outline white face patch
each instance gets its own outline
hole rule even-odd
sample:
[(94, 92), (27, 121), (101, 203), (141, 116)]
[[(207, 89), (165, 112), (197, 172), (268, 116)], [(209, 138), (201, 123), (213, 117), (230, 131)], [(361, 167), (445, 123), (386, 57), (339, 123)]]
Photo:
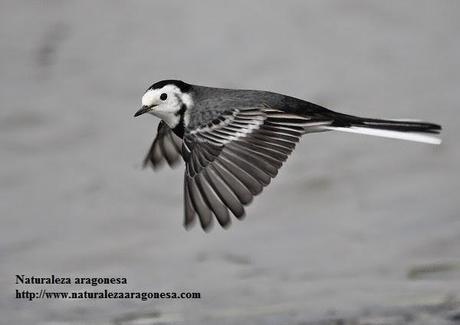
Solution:
[(148, 106), (148, 107), (152, 106), (155, 102), (156, 98), (155, 93), (153, 90), (149, 90), (143, 95), (142, 100), (142, 106)]
[[(188, 109), (193, 106), (193, 101), (190, 94), (182, 93), (178, 87), (174, 85), (166, 85), (160, 89), (155, 89), (149, 90), (142, 96), (142, 105), (153, 108), (150, 113), (162, 119), (170, 128), (174, 128), (179, 124), (181, 117), (178, 113), (181, 109), (183, 104), (185, 104), (187, 108), (184, 114), (184, 122), (187, 126), (189, 120)], [(160, 99), (165, 96), (161, 94), (166, 94), (166, 98)]]

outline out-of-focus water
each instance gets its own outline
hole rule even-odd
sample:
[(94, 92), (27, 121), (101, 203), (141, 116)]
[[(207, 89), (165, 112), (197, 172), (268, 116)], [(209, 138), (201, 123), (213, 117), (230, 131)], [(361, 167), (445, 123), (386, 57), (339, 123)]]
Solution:
[[(374, 308), (388, 308), (458, 301), (460, 291), (459, 140), (460, 30), (460, 7), (458, 1), (250, 1), (65, 1), (3, 1), (0, 5), (0, 146), (1, 150), (0, 185), (0, 311), (2, 324), (45, 324), (133, 322), (152, 312), (161, 314), (155, 322), (246, 324), (298, 324)], [(150, 117), (132, 118), (149, 83), (167, 78), (178, 78), (196, 84), (270, 90), (304, 98), (345, 113), (386, 118), (418, 118), (443, 124), (443, 145), (434, 146), (346, 134), (316, 134), (305, 137), (279, 175), (248, 209), (244, 222), (235, 221), (229, 231), (216, 228), (207, 235), (197, 227), (187, 232), (182, 227), (182, 170), (142, 171), (141, 161), (153, 137), (157, 121)], [(31, 302), (15, 299), (15, 274), (79, 276), (127, 276), (128, 285), (108, 287), (112, 290), (147, 291), (201, 291), (201, 300), (157, 300), (144, 302), (133, 300), (39, 300)], [(51, 291), (94, 289), (74, 285), (45, 287)]]

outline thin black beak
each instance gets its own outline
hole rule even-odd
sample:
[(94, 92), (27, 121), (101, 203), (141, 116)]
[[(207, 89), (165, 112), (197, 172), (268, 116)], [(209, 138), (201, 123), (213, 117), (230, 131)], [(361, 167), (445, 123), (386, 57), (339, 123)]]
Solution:
[(148, 106), (142, 106), (141, 109), (138, 110), (134, 115), (134, 117), (136, 117), (146, 113), (152, 110), (152, 108)]

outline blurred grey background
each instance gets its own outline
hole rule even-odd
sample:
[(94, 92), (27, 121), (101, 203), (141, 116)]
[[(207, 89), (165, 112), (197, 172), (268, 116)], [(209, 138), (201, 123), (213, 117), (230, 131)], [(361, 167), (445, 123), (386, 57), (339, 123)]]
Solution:
[[(0, 306), (1, 324), (154, 324), (158, 323), (199, 324), (325, 324), (341, 318), (361, 324), (360, 317), (382, 318), (387, 323), (443, 324), (455, 321), (460, 293), (460, 253), (459, 178), (460, 3), (456, 1), (61, 1), (4, 1), (0, 1), (0, 140), (1, 156), (0, 179)], [(271, 90), (303, 98), (345, 113), (385, 118), (417, 118), (443, 124), (443, 145), (436, 146), (340, 133), (315, 134), (304, 138), (280, 174), (247, 210), (247, 218), (224, 231), (217, 226), (207, 235), (198, 226), (187, 232), (182, 227), (182, 168), (155, 173), (140, 166), (159, 122), (152, 117), (133, 119), (144, 90), (155, 81), (175, 77), (194, 84)], [(201, 300), (156, 300), (144, 302), (133, 300), (39, 300), (31, 302), (15, 299), (15, 274), (78, 276), (127, 276), (128, 285), (107, 287), (115, 291), (200, 291)], [(46, 286), (47, 290), (80, 290), (93, 288), (74, 286)], [(404, 309), (418, 311), (407, 316)]]

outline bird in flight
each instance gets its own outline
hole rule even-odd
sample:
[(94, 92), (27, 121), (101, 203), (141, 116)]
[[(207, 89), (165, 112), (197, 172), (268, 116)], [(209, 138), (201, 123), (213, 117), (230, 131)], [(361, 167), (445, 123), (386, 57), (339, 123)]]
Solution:
[(246, 215), (244, 208), (270, 183), (304, 134), (315, 132), (338, 131), (365, 134), (434, 144), (438, 144), (442, 141), (435, 135), (440, 133), (441, 127), (436, 124), (410, 120), (388, 120), (359, 117), (335, 112), (307, 101), (284, 95), (267, 91), (214, 88), (189, 84), (179, 80), (164, 80), (153, 84), (142, 96), (142, 107), (135, 113), (135, 117), (148, 113), (161, 119), (156, 135), (144, 161), (144, 166), (150, 165), (155, 169), (166, 162), (169, 166), (175, 166), (181, 158), (185, 161), (184, 190), (184, 227), (189, 228), (198, 218), (203, 229), (207, 231), (212, 227), (214, 217), (222, 227), (227, 228), (231, 221), (230, 213), (240, 220)]

